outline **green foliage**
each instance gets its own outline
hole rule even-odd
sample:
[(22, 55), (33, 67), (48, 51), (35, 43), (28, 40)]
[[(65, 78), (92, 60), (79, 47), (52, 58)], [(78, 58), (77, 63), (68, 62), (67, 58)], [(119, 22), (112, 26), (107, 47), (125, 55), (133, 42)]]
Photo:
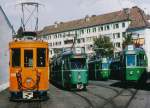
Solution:
[(124, 48), (128, 45), (134, 44), (133, 43), (133, 39), (131, 34), (129, 34), (123, 37), (124, 39), (123, 44), (123, 48)]
[(94, 49), (97, 55), (100, 55), (102, 57), (108, 57), (113, 56), (113, 50), (114, 48), (112, 42), (111, 42), (109, 37), (107, 36), (101, 36), (98, 38), (94, 39), (94, 46), (95, 48)]

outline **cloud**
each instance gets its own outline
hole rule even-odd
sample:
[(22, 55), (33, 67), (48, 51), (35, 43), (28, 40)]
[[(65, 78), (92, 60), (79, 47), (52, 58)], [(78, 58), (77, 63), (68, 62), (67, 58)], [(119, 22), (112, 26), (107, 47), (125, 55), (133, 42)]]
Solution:
[[(55, 21), (67, 21), (75, 19), (83, 18), (84, 16), (88, 14), (91, 15), (96, 14), (94, 15), (99, 15), (101, 14), (110, 12), (120, 10), (123, 8), (131, 7), (137, 5), (143, 8), (145, 7), (149, 9), (150, 0), (37, 0), (44, 5), (40, 7), (39, 16), (39, 26), (41, 30), (44, 26), (52, 25)], [(5, 11), (11, 22), (15, 27), (17, 29), (20, 25), (20, 11), (19, 7), (16, 7), (16, 3), (18, 3), (18, 0), (1, 0), (1, 2), (0, 3)]]

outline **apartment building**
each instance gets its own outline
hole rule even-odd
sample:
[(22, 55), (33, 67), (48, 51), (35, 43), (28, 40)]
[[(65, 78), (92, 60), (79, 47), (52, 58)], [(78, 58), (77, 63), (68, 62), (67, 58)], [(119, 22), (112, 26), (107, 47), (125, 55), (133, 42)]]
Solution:
[[(42, 38), (46, 40), (49, 44), (50, 52), (52, 56), (54, 55), (57, 50), (58, 49), (67, 48), (71, 47), (75, 38), (75, 46), (84, 48), (85, 52), (89, 55), (94, 53), (93, 49), (94, 47), (93, 42), (95, 41), (92, 41), (100, 36), (109, 36), (115, 48), (114, 50), (114, 54), (117, 55), (122, 49), (123, 37), (127, 35), (128, 32), (133, 32), (142, 28), (148, 27), (149, 23), (148, 21), (150, 17), (144, 13), (144, 11), (137, 7), (131, 7), (133, 8), (128, 8), (118, 11), (105, 14), (101, 15), (96, 15), (88, 16), (88, 14), (85, 18), (66, 22), (55, 22), (54, 25), (48, 26), (43, 28), (39, 33)], [(138, 35), (138, 38), (144, 38), (144, 36), (142, 35)], [(138, 39), (137, 38), (135, 35), (136, 39)]]

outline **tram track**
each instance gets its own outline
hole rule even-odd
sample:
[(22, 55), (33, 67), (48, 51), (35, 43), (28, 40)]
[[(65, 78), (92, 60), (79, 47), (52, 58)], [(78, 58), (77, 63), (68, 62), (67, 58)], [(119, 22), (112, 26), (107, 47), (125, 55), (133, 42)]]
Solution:
[(113, 90), (114, 92), (119, 93), (119, 90), (116, 89), (106, 85), (102, 84), (98, 84), (90, 83), (90, 85), (98, 86), (102, 87)]
[[(110, 98), (106, 98), (98, 94), (96, 94), (88, 90), (87, 92), (102, 99), (105, 101), (103, 105), (100, 106), (100, 108), (104, 108), (107, 104), (111, 104), (113, 108), (120, 108), (115, 104), (114, 99), (115, 99), (120, 96), (121, 96), (122, 93), (126, 91), (129, 91), (131, 94), (131, 96), (128, 101), (124, 106), (123, 108), (128, 108), (130, 104), (134, 98), (138, 91), (137, 87), (134, 91), (130, 89), (122, 89), (121, 91), (117, 91), (117, 90), (108, 86), (99, 84), (92, 84), (90, 85), (98, 86), (110, 89), (116, 92), (117, 94), (114, 96)], [(130, 96), (129, 94), (128, 96)]]
[(71, 92), (74, 94), (80, 97), (86, 101), (88, 103), (89, 107), (90, 108), (96, 108), (91, 101), (91, 99), (90, 101), (87, 97), (80, 94), (76, 92)]

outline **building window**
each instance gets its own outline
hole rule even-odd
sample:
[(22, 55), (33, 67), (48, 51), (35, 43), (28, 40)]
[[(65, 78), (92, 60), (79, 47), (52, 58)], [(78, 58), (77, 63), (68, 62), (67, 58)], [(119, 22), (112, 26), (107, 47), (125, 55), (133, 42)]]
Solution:
[(119, 28), (119, 24), (114, 24), (113, 27), (115, 29)]
[(114, 40), (116, 38), (120, 38), (120, 33), (114, 33), (113, 36)]
[(52, 43), (49, 43), (49, 47), (53, 46), (52, 45)]
[(79, 40), (78, 38), (77, 43), (80, 43), (80, 39)]
[(122, 32), (122, 36), (125, 37), (126, 36), (126, 32)]
[(124, 28), (125, 27), (125, 23), (122, 23), (122, 27)]
[(96, 32), (96, 28), (97, 27), (93, 28), (93, 32)]
[(107, 24), (107, 30), (111, 29), (110, 28), (109, 24), (108, 26)]
[(82, 29), (81, 31), (80, 29), (80, 34), (84, 34), (84, 29)]
[(117, 38), (120, 38), (120, 33), (117, 33)]
[(65, 33), (63, 33), (63, 37), (65, 38)]
[(113, 39), (115, 39), (115, 34), (113, 34)]
[(87, 31), (87, 33), (90, 33), (90, 28), (88, 28)]
[(59, 34), (59, 38), (63, 37), (62, 36), (62, 34)]
[(83, 37), (82, 39), (80, 39), (81, 44), (83, 42), (84, 44), (85, 40)]
[(119, 42), (117, 42), (116, 45), (116, 47), (120, 48), (121, 47)]
[(101, 28), (101, 31), (103, 31), (103, 25)]

